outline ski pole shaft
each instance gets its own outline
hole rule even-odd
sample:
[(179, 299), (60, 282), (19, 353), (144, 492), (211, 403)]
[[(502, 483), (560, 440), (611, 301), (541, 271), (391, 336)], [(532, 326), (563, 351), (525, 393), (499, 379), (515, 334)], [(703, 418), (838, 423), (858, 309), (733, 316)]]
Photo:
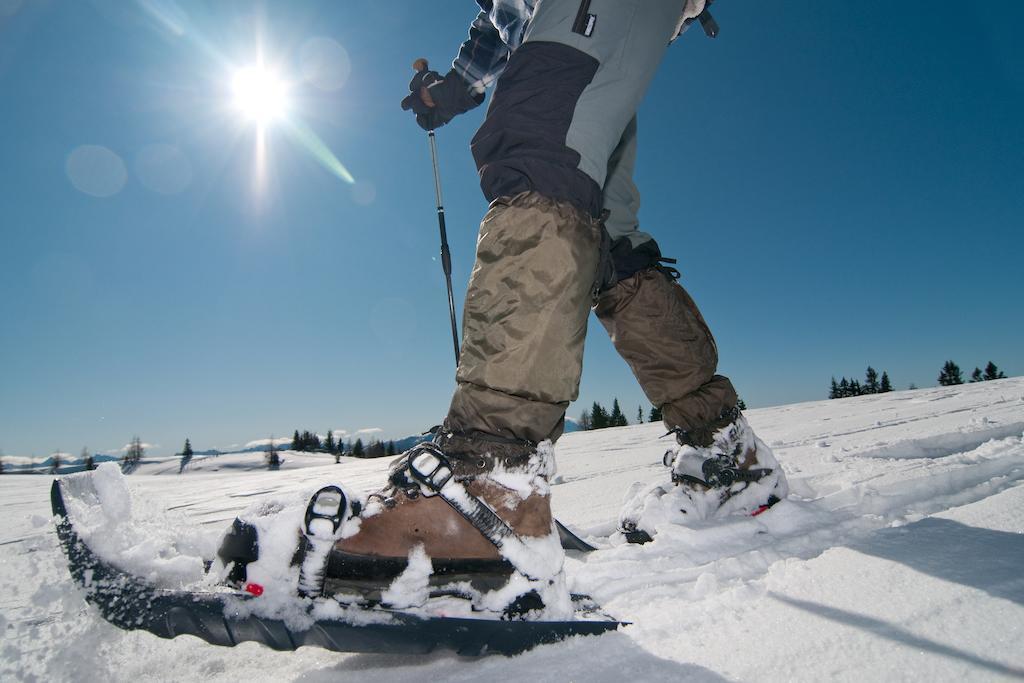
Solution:
[(459, 339), (452, 283), (452, 275), (451, 257), (447, 238), (444, 207), (443, 203), (437, 150), (434, 130), (430, 130), (428, 134), (428, 138), (433, 167), (437, 213), (441, 243), (441, 258), (443, 270), (445, 275), (456, 368), (460, 362), (460, 356)]

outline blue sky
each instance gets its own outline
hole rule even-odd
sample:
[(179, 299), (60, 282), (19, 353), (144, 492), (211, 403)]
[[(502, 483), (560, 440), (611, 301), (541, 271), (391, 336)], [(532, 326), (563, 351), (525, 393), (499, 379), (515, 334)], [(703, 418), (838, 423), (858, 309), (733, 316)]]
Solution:
[[(398, 106), (418, 55), (443, 68), (454, 55), (475, 12), (473, 2), (418, 3), (361, 0), (273, 3), (148, 0), (0, 0), (0, 125), (5, 132), (0, 165), (0, 447), (8, 456), (119, 449), (136, 433), (158, 453), (172, 453), (188, 436), (197, 447), (219, 447), (299, 430), (380, 428), (385, 438), (413, 434), (441, 421), (453, 386), (453, 365), (426, 136)], [(862, 376), (867, 364), (888, 371), (897, 388), (933, 385), (942, 362), (952, 357), (967, 372), (991, 359), (1009, 374), (1024, 373), (1024, 276), (1018, 262), (1024, 246), (1024, 61), (1014, 33), (1024, 21), (1024, 4), (1009, 1), (978, 3), (962, 15), (921, 0), (892, 3), (785, 2), (757, 8), (733, 0), (714, 6), (723, 33), (713, 41), (692, 30), (670, 48), (640, 112), (638, 183), (643, 194), (642, 223), (678, 265), (720, 342), (721, 366), (751, 407), (823, 398), (831, 375)], [(482, 107), (438, 131), (457, 300), (461, 307), (484, 203), (467, 145), (483, 115)], [(349, 184), (317, 159), (284, 124), (267, 126), (263, 184), (256, 179), (255, 125), (232, 106), (232, 74), (256, 61), (261, 48), (265, 61), (290, 82), (290, 121), (302, 121), (357, 181)], [(579, 401), (569, 415), (617, 396), (631, 419), (646, 400), (593, 317)]]

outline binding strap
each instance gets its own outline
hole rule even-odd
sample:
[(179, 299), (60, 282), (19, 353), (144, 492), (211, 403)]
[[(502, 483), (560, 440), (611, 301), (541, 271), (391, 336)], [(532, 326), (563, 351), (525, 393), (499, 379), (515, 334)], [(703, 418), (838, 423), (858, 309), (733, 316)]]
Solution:
[[(530, 580), (537, 580), (520, 566), (519, 558), (535, 555), (509, 525), (484, 501), (473, 495), (453, 475), (453, 468), (446, 455), (433, 443), (427, 442), (415, 446), (408, 454), (404, 467), (393, 473), (392, 480), (396, 485), (403, 486), (408, 483), (415, 484), (424, 497), (438, 496), (474, 526), (484, 537), (488, 539), (515, 568)], [(397, 480), (407, 476), (407, 482)]]
[(325, 573), (331, 549), (342, 533), (344, 523), (350, 517), (359, 513), (358, 501), (350, 501), (341, 488), (337, 486), (324, 486), (313, 495), (306, 509), (303, 526), (302, 557), (298, 585), (298, 591), (301, 597), (316, 597), (322, 595), (325, 581)]

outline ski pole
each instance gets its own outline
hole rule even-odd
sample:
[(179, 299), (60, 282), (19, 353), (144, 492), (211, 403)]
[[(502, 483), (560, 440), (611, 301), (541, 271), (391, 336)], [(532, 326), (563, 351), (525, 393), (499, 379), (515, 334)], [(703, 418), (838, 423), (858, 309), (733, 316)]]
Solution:
[(460, 360), (459, 340), (452, 283), (452, 274), (451, 257), (447, 238), (445, 218), (442, 196), (438, 158), (434, 130), (429, 130), (428, 138), (433, 167), (437, 212), (441, 243), (441, 258), (443, 270), (445, 275), (456, 366), (458, 367)]
[[(445, 275), (455, 358), (457, 369), (460, 361), (460, 348), (451, 275), (452, 270), (450, 251), (447, 239), (445, 216), (443, 204), (438, 156), (434, 129), (430, 129), (428, 133), (428, 141), (430, 149), (434, 176), (436, 204), (441, 243), (441, 258), (443, 270)], [(413, 69), (419, 74), (425, 74), (429, 68), (427, 60), (422, 57), (413, 62)], [(413, 84), (418, 82), (414, 77)], [(411, 85), (411, 90), (417, 86)]]

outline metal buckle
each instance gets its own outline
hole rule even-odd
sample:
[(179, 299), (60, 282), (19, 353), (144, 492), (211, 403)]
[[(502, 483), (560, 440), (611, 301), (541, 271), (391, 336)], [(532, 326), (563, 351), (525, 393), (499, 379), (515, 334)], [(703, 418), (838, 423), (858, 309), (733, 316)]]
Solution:
[(451, 466), (443, 452), (437, 447), (432, 444), (423, 444), (418, 450), (410, 453), (408, 460), (409, 471), (415, 481), (423, 486), (432, 494), (436, 494), (446, 485), (453, 475)]
[(315, 537), (324, 537), (325, 535), (321, 530), (323, 525), (313, 523), (318, 520), (327, 520), (332, 525), (328, 536), (332, 536), (337, 532), (344, 520), (347, 498), (340, 487), (331, 485), (321, 488), (312, 497), (306, 509), (304, 520), (304, 526), (306, 533)]
[(674, 467), (674, 462), (676, 453), (673, 449), (669, 449), (664, 453), (662, 461), (664, 466), (670, 468)]

